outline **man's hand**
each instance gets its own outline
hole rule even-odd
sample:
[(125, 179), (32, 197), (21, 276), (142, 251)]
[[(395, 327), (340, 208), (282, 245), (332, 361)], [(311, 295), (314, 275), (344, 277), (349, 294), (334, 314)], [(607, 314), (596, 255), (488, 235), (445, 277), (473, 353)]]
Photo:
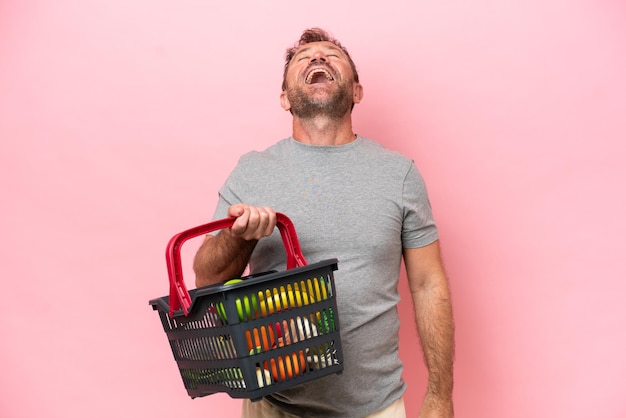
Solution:
[(276, 214), (272, 208), (266, 207), (260, 207), (243, 204), (236, 204), (228, 208), (228, 216), (237, 218), (231, 227), (220, 231), (216, 236), (208, 234), (194, 257), (194, 269), (196, 276), (196, 287), (217, 283), (239, 276), (243, 273), (247, 265), (258, 240), (272, 233), (276, 225)]
[(261, 239), (262, 237), (269, 236), (273, 231), (276, 225), (276, 213), (272, 208), (268, 207), (251, 206), (244, 204), (236, 204), (229, 207), (228, 212), (228, 216), (237, 217), (231, 228), (232, 234), (237, 237), (248, 241)]

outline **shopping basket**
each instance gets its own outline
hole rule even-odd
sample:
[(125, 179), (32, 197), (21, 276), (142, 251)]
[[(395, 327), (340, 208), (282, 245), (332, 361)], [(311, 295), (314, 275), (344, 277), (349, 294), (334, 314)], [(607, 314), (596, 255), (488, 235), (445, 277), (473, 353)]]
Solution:
[(287, 256), (287, 269), (281, 272), (271, 271), (188, 291), (183, 280), (180, 250), (185, 241), (203, 234), (232, 226), (235, 218), (226, 218), (190, 229), (173, 236), (167, 246), (166, 257), (170, 286), (170, 295), (153, 299), (148, 302), (158, 313), (188, 394), (192, 399), (224, 391), (233, 398), (246, 398), (257, 400), (269, 394), (343, 370), (343, 357), (340, 336), (335, 284), (333, 271), (337, 270), (337, 258), (308, 264), (301, 252), (294, 226), (287, 216), (277, 212), (277, 224)]

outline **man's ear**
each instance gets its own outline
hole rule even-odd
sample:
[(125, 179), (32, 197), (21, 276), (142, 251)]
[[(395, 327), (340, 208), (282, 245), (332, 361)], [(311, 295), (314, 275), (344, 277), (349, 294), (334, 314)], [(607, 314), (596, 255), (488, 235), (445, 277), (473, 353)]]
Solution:
[(286, 91), (283, 90), (280, 95), (280, 103), (282, 108), (286, 111), (290, 111), (291, 107), (291, 105), (288, 98), (287, 97)]
[(359, 83), (355, 83), (353, 87), (353, 103), (355, 104), (359, 103), (362, 99), (364, 94), (362, 85)]

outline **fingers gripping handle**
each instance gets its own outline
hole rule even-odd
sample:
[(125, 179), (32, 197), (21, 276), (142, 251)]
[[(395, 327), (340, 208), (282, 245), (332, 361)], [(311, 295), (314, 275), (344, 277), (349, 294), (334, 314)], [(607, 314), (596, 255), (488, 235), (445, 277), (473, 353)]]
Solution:
[[(170, 317), (174, 317), (174, 312), (182, 308), (186, 316), (187, 315), (191, 304), (191, 299), (183, 278), (180, 252), (183, 243), (192, 238), (218, 230), (223, 229), (230, 228), (233, 224), (236, 218), (232, 217), (219, 220), (195, 227), (179, 233), (171, 238), (167, 246), (166, 253), (166, 259), (170, 285), (170, 294), (169, 298), (170, 312)], [(285, 215), (281, 213), (276, 213), (277, 226), (281, 235), (287, 258), (287, 269), (303, 266), (307, 264), (305, 259), (302, 254), (294, 226), (290, 219)]]

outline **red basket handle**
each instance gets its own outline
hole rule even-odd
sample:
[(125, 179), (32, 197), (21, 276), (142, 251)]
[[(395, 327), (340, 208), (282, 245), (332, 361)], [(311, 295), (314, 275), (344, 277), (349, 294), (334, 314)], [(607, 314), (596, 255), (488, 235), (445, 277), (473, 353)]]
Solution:
[[(174, 312), (182, 308), (186, 316), (188, 315), (191, 299), (183, 279), (180, 251), (183, 243), (192, 238), (217, 230), (231, 227), (236, 219), (235, 217), (218, 220), (183, 231), (172, 237), (167, 246), (166, 253), (166, 259), (170, 285), (170, 295), (169, 299), (170, 311), (170, 317), (174, 317)], [(277, 226), (281, 234), (287, 257), (287, 269), (304, 266), (307, 264), (305, 259), (301, 251), (294, 225), (288, 217), (281, 213), (276, 213)]]

